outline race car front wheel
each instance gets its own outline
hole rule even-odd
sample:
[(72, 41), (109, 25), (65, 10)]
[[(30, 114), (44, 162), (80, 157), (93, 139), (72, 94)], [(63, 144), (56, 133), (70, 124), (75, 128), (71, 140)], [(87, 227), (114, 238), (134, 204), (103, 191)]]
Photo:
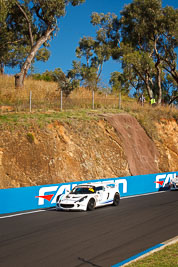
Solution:
[(96, 203), (95, 204), (95, 199), (91, 198), (88, 203), (87, 208), (88, 211), (90, 211), (94, 210)]
[(120, 201), (120, 197), (119, 193), (115, 193), (113, 201), (113, 205), (116, 206), (118, 206)]

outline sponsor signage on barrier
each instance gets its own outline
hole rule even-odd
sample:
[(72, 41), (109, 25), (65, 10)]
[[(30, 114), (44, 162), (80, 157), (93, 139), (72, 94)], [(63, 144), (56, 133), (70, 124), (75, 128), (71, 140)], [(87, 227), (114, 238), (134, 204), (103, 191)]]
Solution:
[[(46, 199), (47, 200), (52, 202), (50, 203), (55, 205), (57, 196), (73, 189), (78, 183), (70, 183), (72, 184), (59, 185), (57, 186), (41, 187), (39, 191), (39, 196), (35, 196), (38, 198), (39, 198), (38, 203), (39, 206), (44, 205)], [(114, 181), (113, 179), (111, 180), (104, 180), (103, 182), (107, 183), (115, 182), (118, 186), (122, 184), (123, 192), (123, 193), (127, 193), (127, 180), (125, 179), (119, 179)], [(49, 194), (47, 193), (52, 193), (50, 192), (56, 192), (53, 194)], [(97, 181), (93, 181), (96, 183), (99, 182)], [(85, 181), (84, 183), (89, 183)], [(99, 181), (100, 183), (101, 181), (101, 180)]]
[(168, 174), (160, 174), (156, 176), (156, 182), (155, 180), (156, 186), (156, 188), (159, 189), (161, 185), (164, 189), (165, 186), (169, 184), (172, 180), (173, 179), (176, 177), (176, 173), (170, 173)]
[(37, 186), (17, 188), (7, 189), (0, 189), (0, 214), (11, 213), (21, 211), (39, 209), (43, 208), (47, 208), (55, 206), (57, 196), (71, 190), (75, 186), (79, 184), (103, 182), (108, 183), (115, 183), (118, 187), (121, 197), (148, 193), (155, 192), (159, 190), (168, 184), (172, 179), (176, 177), (176, 171), (171, 173), (155, 174), (115, 178), (96, 180), (84, 181), (68, 183), (49, 185)]

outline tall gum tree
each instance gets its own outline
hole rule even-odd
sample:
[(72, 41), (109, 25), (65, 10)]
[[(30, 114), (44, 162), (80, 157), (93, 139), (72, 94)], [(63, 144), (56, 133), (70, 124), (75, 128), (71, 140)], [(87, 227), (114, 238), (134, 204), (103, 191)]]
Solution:
[(89, 87), (93, 87), (97, 88), (101, 75), (104, 63), (110, 59), (111, 55), (111, 42), (112, 44), (111, 35), (111, 31), (114, 27), (114, 22), (116, 26), (118, 21), (116, 15), (111, 13), (103, 14), (104, 13), (98, 14), (97, 12), (93, 12), (91, 16), (91, 24), (97, 27), (96, 34), (96, 38), (90, 37), (84, 37), (80, 39), (79, 44), (76, 50), (76, 56), (81, 59), (82, 57), (86, 63), (81, 64), (80, 72), (83, 80), (90, 85)]
[(54, 37), (54, 33), (58, 30), (59, 19), (65, 15), (67, 5), (70, 4), (73, 6), (76, 6), (86, 1), (84, 0), (22, 0), (8, 0), (5, 2), (11, 2), (11, 9), (8, 13), (6, 19), (9, 29), (11, 29), (12, 25), (16, 25), (17, 35), (26, 43), (28, 39), (30, 49), (26, 58), (25, 58), (20, 70), (20, 72), (15, 75), (15, 87), (23, 87), (25, 78), (28, 71), (41, 46), (45, 46), (50, 39)]
[[(14, 5), (14, 1), (2, 0), (0, 2), (0, 62), (1, 74), (4, 74), (4, 67), (7, 66), (12, 67), (18, 66), (21, 68), (24, 62), (24, 58), (25, 60), (29, 54), (31, 50), (31, 43), (29, 38), (27, 38), (28, 32), (29, 31), (28, 26), (25, 22), (22, 28), (22, 22), (24, 22), (24, 13), (19, 13), (19, 9), (17, 5)], [(34, 63), (35, 60), (44, 62), (48, 60), (50, 53), (47, 47), (43, 45), (43, 47), (39, 49), (35, 56), (32, 63)]]
[(146, 67), (144, 77), (140, 75), (144, 74), (138, 71), (142, 68), (138, 68), (139, 63), (141, 63), (138, 58), (134, 60), (138, 63), (134, 65), (135, 69), (140, 77), (144, 79), (145, 84), (146, 84), (149, 96), (152, 97), (153, 95), (153, 88), (156, 93), (157, 99), (157, 103), (160, 104), (162, 99), (162, 82), (165, 72), (169, 72), (175, 80), (177, 80), (176, 61), (177, 56), (175, 52), (177, 45), (175, 30), (175, 26), (177, 25), (177, 11), (171, 7), (162, 8), (162, 0), (134, 0), (131, 4), (127, 5), (121, 13), (122, 35), (123, 43), (133, 48), (133, 49), (141, 54), (147, 54), (147, 62), (145, 61), (146, 65), (150, 67), (150, 59), (154, 65), (154, 69), (152, 63), (151, 71), (150, 73)]

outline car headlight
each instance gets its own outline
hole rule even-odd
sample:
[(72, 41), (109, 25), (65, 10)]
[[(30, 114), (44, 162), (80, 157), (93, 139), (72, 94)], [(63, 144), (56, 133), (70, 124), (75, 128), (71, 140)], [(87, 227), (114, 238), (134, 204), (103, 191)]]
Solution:
[(82, 202), (83, 201), (88, 197), (86, 196), (83, 197), (79, 200), (75, 202)]

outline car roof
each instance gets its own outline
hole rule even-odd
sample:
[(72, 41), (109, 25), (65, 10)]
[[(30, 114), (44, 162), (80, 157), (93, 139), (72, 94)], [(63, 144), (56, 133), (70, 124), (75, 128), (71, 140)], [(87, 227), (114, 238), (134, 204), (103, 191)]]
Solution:
[(115, 184), (114, 183), (110, 183), (102, 182), (104, 183), (100, 182), (101, 183), (95, 182), (97, 183), (91, 183), (83, 184), (79, 184), (76, 186), (83, 187), (89, 187), (94, 186), (95, 187), (104, 186), (107, 187), (105, 186), (109, 187), (113, 187), (114, 186), (115, 188)]

